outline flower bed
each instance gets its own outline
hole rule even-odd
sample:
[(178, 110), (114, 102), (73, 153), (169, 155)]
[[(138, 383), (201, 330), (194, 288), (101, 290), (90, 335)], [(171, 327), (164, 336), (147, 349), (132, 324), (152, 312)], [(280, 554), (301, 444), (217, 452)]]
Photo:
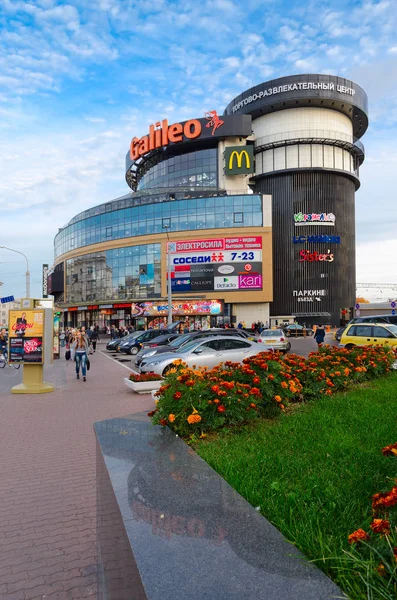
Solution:
[(329, 396), (352, 385), (388, 373), (397, 357), (392, 350), (382, 347), (357, 347), (351, 350), (325, 346), (305, 359), (296, 355), (282, 356), (278, 353), (261, 353), (244, 361), (243, 365), (228, 362), (210, 370), (196, 370), (187, 368), (181, 361), (175, 361), (175, 368), (166, 375), (166, 381), (157, 392), (158, 398), (157, 409), (149, 414), (155, 424), (170, 425), (180, 436), (203, 435), (207, 432), (218, 430), (223, 427), (241, 424), (263, 417), (275, 417), (291, 403), (312, 400), (321, 395)]
[(129, 379), (130, 380), (134, 382), (143, 382), (154, 381), (158, 381), (162, 380), (162, 376), (152, 373), (145, 373), (143, 374), (130, 374)]
[[(391, 489), (376, 493), (372, 497), (372, 521), (367, 532), (361, 528), (348, 535), (348, 540), (352, 547), (352, 552), (347, 555), (351, 563), (351, 568), (362, 577), (366, 584), (368, 590), (377, 590), (380, 597), (393, 599), (397, 597), (397, 485), (394, 485)], [(397, 453), (397, 442), (382, 449), (383, 456), (392, 456), (396, 461)], [(393, 482), (397, 484), (397, 480)]]

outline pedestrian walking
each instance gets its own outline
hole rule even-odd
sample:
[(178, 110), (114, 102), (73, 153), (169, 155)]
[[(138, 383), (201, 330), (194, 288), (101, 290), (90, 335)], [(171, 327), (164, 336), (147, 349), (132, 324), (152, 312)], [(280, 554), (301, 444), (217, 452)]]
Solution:
[(83, 381), (86, 381), (86, 377), (88, 354), (88, 350), (89, 350), (87, 337), (80, 332), (78, 332), (71, 345), (75, 352), (76, 374), (76, 378), (79, 379), (80, 377), (80, 366), (82, 373)]
[(323, 325), (319, 325), (316, 330), (314, 337), (317, 343), (319, 348), (320, 348), (324, 341), (325, 335), (325, 329), (321, 326)]
[(91, 331), (90, 341), (92, 345), (93, 349), (93, 352), (96, 352), (96, 349), (97, 341), (99, 341), (99, 335), (98, 331), (94, 328), (95, 329)]

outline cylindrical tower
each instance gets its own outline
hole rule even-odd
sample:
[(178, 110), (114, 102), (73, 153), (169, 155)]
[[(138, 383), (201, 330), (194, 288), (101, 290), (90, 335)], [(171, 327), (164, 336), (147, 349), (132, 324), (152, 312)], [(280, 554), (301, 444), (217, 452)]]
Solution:
[(348, 80), (328, 75), (295, 75), (261, 84), (245, 92), (232, 101), (225, 110), (225, 114), (252, 114), (255, 140), (255, 175), (252, 181), (254, 191), (272, 195), (274, 300), (270, 309), (273, 315), (295, 315), (298, 321), (313, 324), (321, 322), (338, 325), (343, 317), (349, 315), (355, 301), (355, 191), (359, 186), (359, 167), (364, 159), (364, 148), (358, 140), (365, 132), (368, 126), (366, 94), (360, 87)]

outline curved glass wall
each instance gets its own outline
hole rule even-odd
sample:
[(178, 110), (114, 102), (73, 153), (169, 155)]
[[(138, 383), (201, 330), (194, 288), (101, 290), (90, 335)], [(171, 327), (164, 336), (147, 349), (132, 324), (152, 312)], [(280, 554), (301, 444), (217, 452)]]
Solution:
[(167, 158), (158, 162), (162, 158), (163, 154), (158, 155), (146, 161), (138, 171), (138, 190), (161, 187), (170, 189), (181, 186), (202, 187), (217, 187), (217, 148), (200, 150), (186, 154)]
[(155, 298), (161, 296), (161, 285), (160, 244), (150, 244), (137, 246), (113, 249), (101, 252), (90, 253), (76, 258), (66, 260), (66, 289), (65, 300), (70, 303), (85, 302), (89, 303), (103, 300), (123, 300), (129, 298)]
[(59, 232), (55, 238), (55, 256), (57, 257), (71, 250), (93, 244), (118, 239), (162, 233), (166, 230), (171, 231), (180, 231), (221, 228), (237, 228), (263, 225), (262, 218), (262, 199), (260, 195), (255, 194), (249, 195), (219, 196), (184, 199), (156, 204), (147, 204), (104, 213), (72, 223)]

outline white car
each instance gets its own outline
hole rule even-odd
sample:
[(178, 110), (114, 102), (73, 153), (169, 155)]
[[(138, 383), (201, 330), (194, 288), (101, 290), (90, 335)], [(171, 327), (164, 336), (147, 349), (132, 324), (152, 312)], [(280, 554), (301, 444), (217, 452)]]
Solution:
[(206, 367), (211, 368), (227, 361), (240, 363), (246, 358), (254, 356), (261, 352), (268, 352), (274, 349), (267, 345), (242, 339), (238, 337), (215, 336), (210, 338), (193, 341), (183, 346), (180, 351), (161, 354), (152, 358), (143, 359), (140, 365), (140, 373), (152, 372), (164, 376), (168, 370), (172, 368), (173, 362), (179, 359), (186, 363), (190, 367)]
[(287, 338), (283, 330), (279, 329), (268, 329), (262, 331), (259, 336), (258, 342), (268, 345), (272, 347), (276, 350), (286, 353), (291, 349), (291, 344)]

